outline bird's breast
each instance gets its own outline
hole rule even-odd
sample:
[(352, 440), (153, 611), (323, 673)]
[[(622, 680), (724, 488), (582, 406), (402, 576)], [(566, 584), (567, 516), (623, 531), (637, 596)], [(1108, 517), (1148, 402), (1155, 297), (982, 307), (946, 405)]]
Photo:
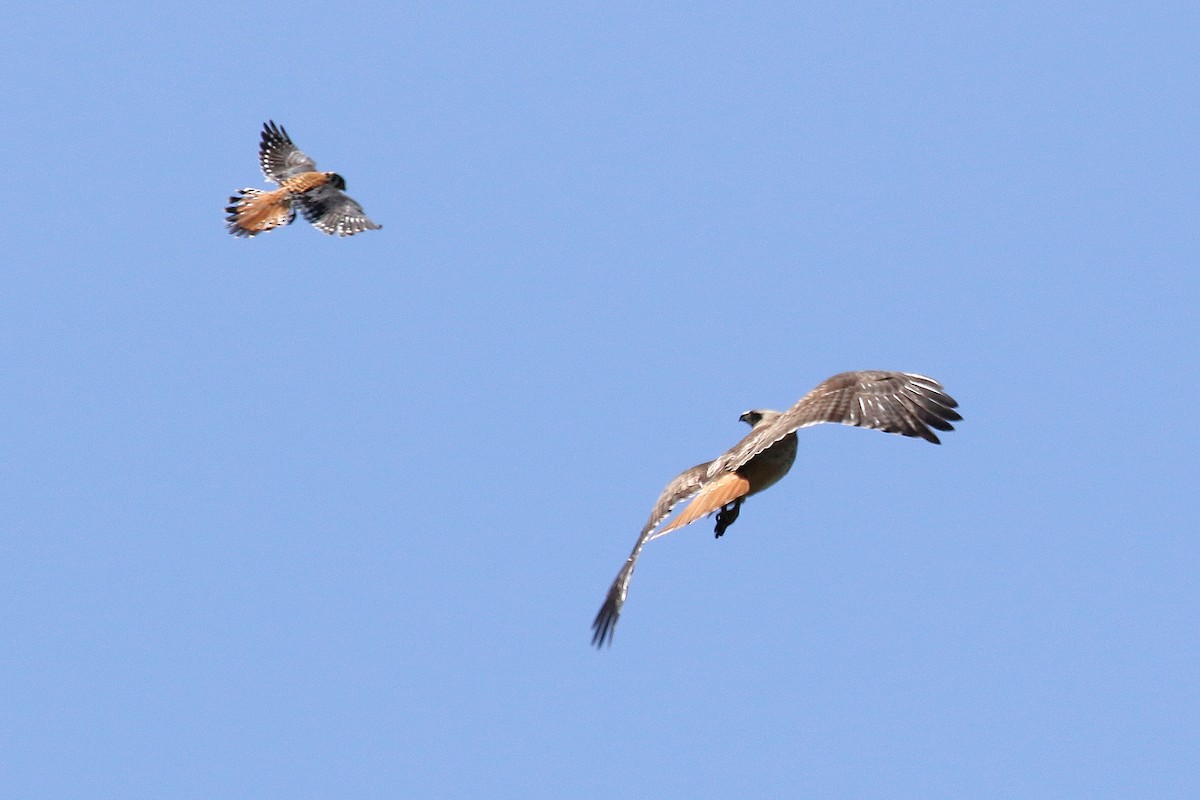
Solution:
[(794, 462), (796, 455), (796, 433), (791, 433), (767, 449), (752, 458), (741, 468), (736, 471), (749, 481), (751, 489), (747, 496), (760, 492), (773, 485), (786, 475)]

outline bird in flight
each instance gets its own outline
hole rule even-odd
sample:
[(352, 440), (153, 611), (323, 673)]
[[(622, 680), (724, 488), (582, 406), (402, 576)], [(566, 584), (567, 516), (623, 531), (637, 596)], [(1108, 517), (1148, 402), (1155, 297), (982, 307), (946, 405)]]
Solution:
[(327, 235), (349, 236), (365, 230), (382, 228), (366, 216), (361, 205), (344, 193), (345, 179), (337, 173), (316, 171), (316, 163), (296, 147), (283, 127), (269, 121), (263, 125), (259, 155), (260, 166), (267, 179), (278, 184), (280, 188), (268, 191), (244, 188), (230, 198), (226, 220), (228, 231), (235, 236), (247, 238), (289, 224), (294, 220), (297, 206), (306, 220)]
[[(720, 457), (685, 470), (664, 488), (632, 551), (613, 582), (594, 621), (592, 644), (598, 647), (611, 642), (637, 560), (647, 542), (716, 512), (715, 535), (719, 538), (738, 517), (743, 500), (775, 484), (790, 470), (796, 455), (796, 430), (827, 422), (880, 430), (941, 444), (933, 430), (953, 431), (951, 422), (961, 420), (956, 401), (943, 391), (941, 383), (917, 374), (882, 371), (844, 372), (825, 380), (786, 411), (750, 410), (739, 417), (752, 431)], [(659, 528), (677, 504), (691, 498), (691, 502), (666, 526)]]

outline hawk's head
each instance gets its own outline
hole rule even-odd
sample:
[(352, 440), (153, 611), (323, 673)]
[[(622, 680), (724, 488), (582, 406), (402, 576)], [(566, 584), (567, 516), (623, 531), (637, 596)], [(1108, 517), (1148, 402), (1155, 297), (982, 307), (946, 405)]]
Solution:
[(745, 412), (740, 415), (739, 420), (748, 424), (753, 428), (765, 423), (770, 423), (777, 419), (781, 416), (781, 412), (771, 410), (757, 409), (753, 409)]

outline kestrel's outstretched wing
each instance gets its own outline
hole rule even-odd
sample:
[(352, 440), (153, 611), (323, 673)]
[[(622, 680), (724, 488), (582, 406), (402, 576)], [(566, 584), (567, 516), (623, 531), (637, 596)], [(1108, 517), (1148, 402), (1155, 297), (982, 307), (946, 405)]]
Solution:
[(338, 175), (328, 182), (295, 195), (295, 201), (305, 219), (324, 233), (341, 236), (347, 236), (367, 230), (376, 230), (382, 227), (372, 221), (366, 216), (362, 206), (343, 192), (345, 184)]
[(676, 505), (700, 492), (706, 481), (706, 474), (711, 462), (705, 462), (681, 473), (664, 488), (631, 553), (610, 587), (606, 598), (593, 623), (593, 645), (599, 647), (610, 642), (625, 599), (636, 562), (646, 542), (650, 540), (655, 529), (668, 516)]
[(907, 373), (880, 371), (858, 371), (838, 374), (821, 383), (773, 422), (753, 432), (723, 456), (710, 463), (708, 476), (738, 469), (772, 445), (800, 428), (826, 422), (869, 428), (924, 439), (935, 444), (941, 443), (931, 428), (943, 431), (954, 430), (951, 422), (961, 420), (956, 401), (944, 392), (941, 384), (929, 377)]
[(316, 163), (296, 147), (283, 127), (277, 125), (271, 120), (263, 125), (260, 147), (260, 165), (266, 178), (281, 184), (287, 179), (304, 173), (316, 171)]

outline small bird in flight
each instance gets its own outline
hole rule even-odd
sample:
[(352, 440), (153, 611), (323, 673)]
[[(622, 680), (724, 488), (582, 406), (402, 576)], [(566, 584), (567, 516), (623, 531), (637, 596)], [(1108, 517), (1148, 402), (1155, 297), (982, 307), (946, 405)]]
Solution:
[[(647, 542), (716, 512), (715, 536), (720, 537), (737, 518), (744, 499), (775, 484), (790, 470), (796, 455), (796, 430), (825, 422), (875, 429), (940, 443), (932, 429), (953, 431), (952, 421), (962, 420), (955, 401), (936, 380), (916, 374), (881, 371), (844, 372), (825, 380), (786, 411), (752, 410), (741, 414), (740, 420), (752, 426), (749, 434), (720, 457), (688, 469), (669, 483), (661, 494), (632, 551), (614, 581), (594, 621), (592, 644), (598, 647), (611, 642), (637, 559)], [(658, 529), (679, 502), (694, 498), (670, 524)]]
[(349, 236), (365, 230), (382, 228), (366, 216), (362, 207), (345, 193), (346, 184), (341, 175), (333, 172), (318, 172), (314, 161), (296, 147), (283, 127), (269, 121), (263, 125), (259, 156), (262, 171), (268, 180), (279, 184), (279, 188), (268, 192), (246, 187), (230, 198), (226, 220), (228, 231), (238, 237), (251, 237), (274, 228), (290, 224), (294, 219), (297, 205), (306, 220), (327, 235)]

